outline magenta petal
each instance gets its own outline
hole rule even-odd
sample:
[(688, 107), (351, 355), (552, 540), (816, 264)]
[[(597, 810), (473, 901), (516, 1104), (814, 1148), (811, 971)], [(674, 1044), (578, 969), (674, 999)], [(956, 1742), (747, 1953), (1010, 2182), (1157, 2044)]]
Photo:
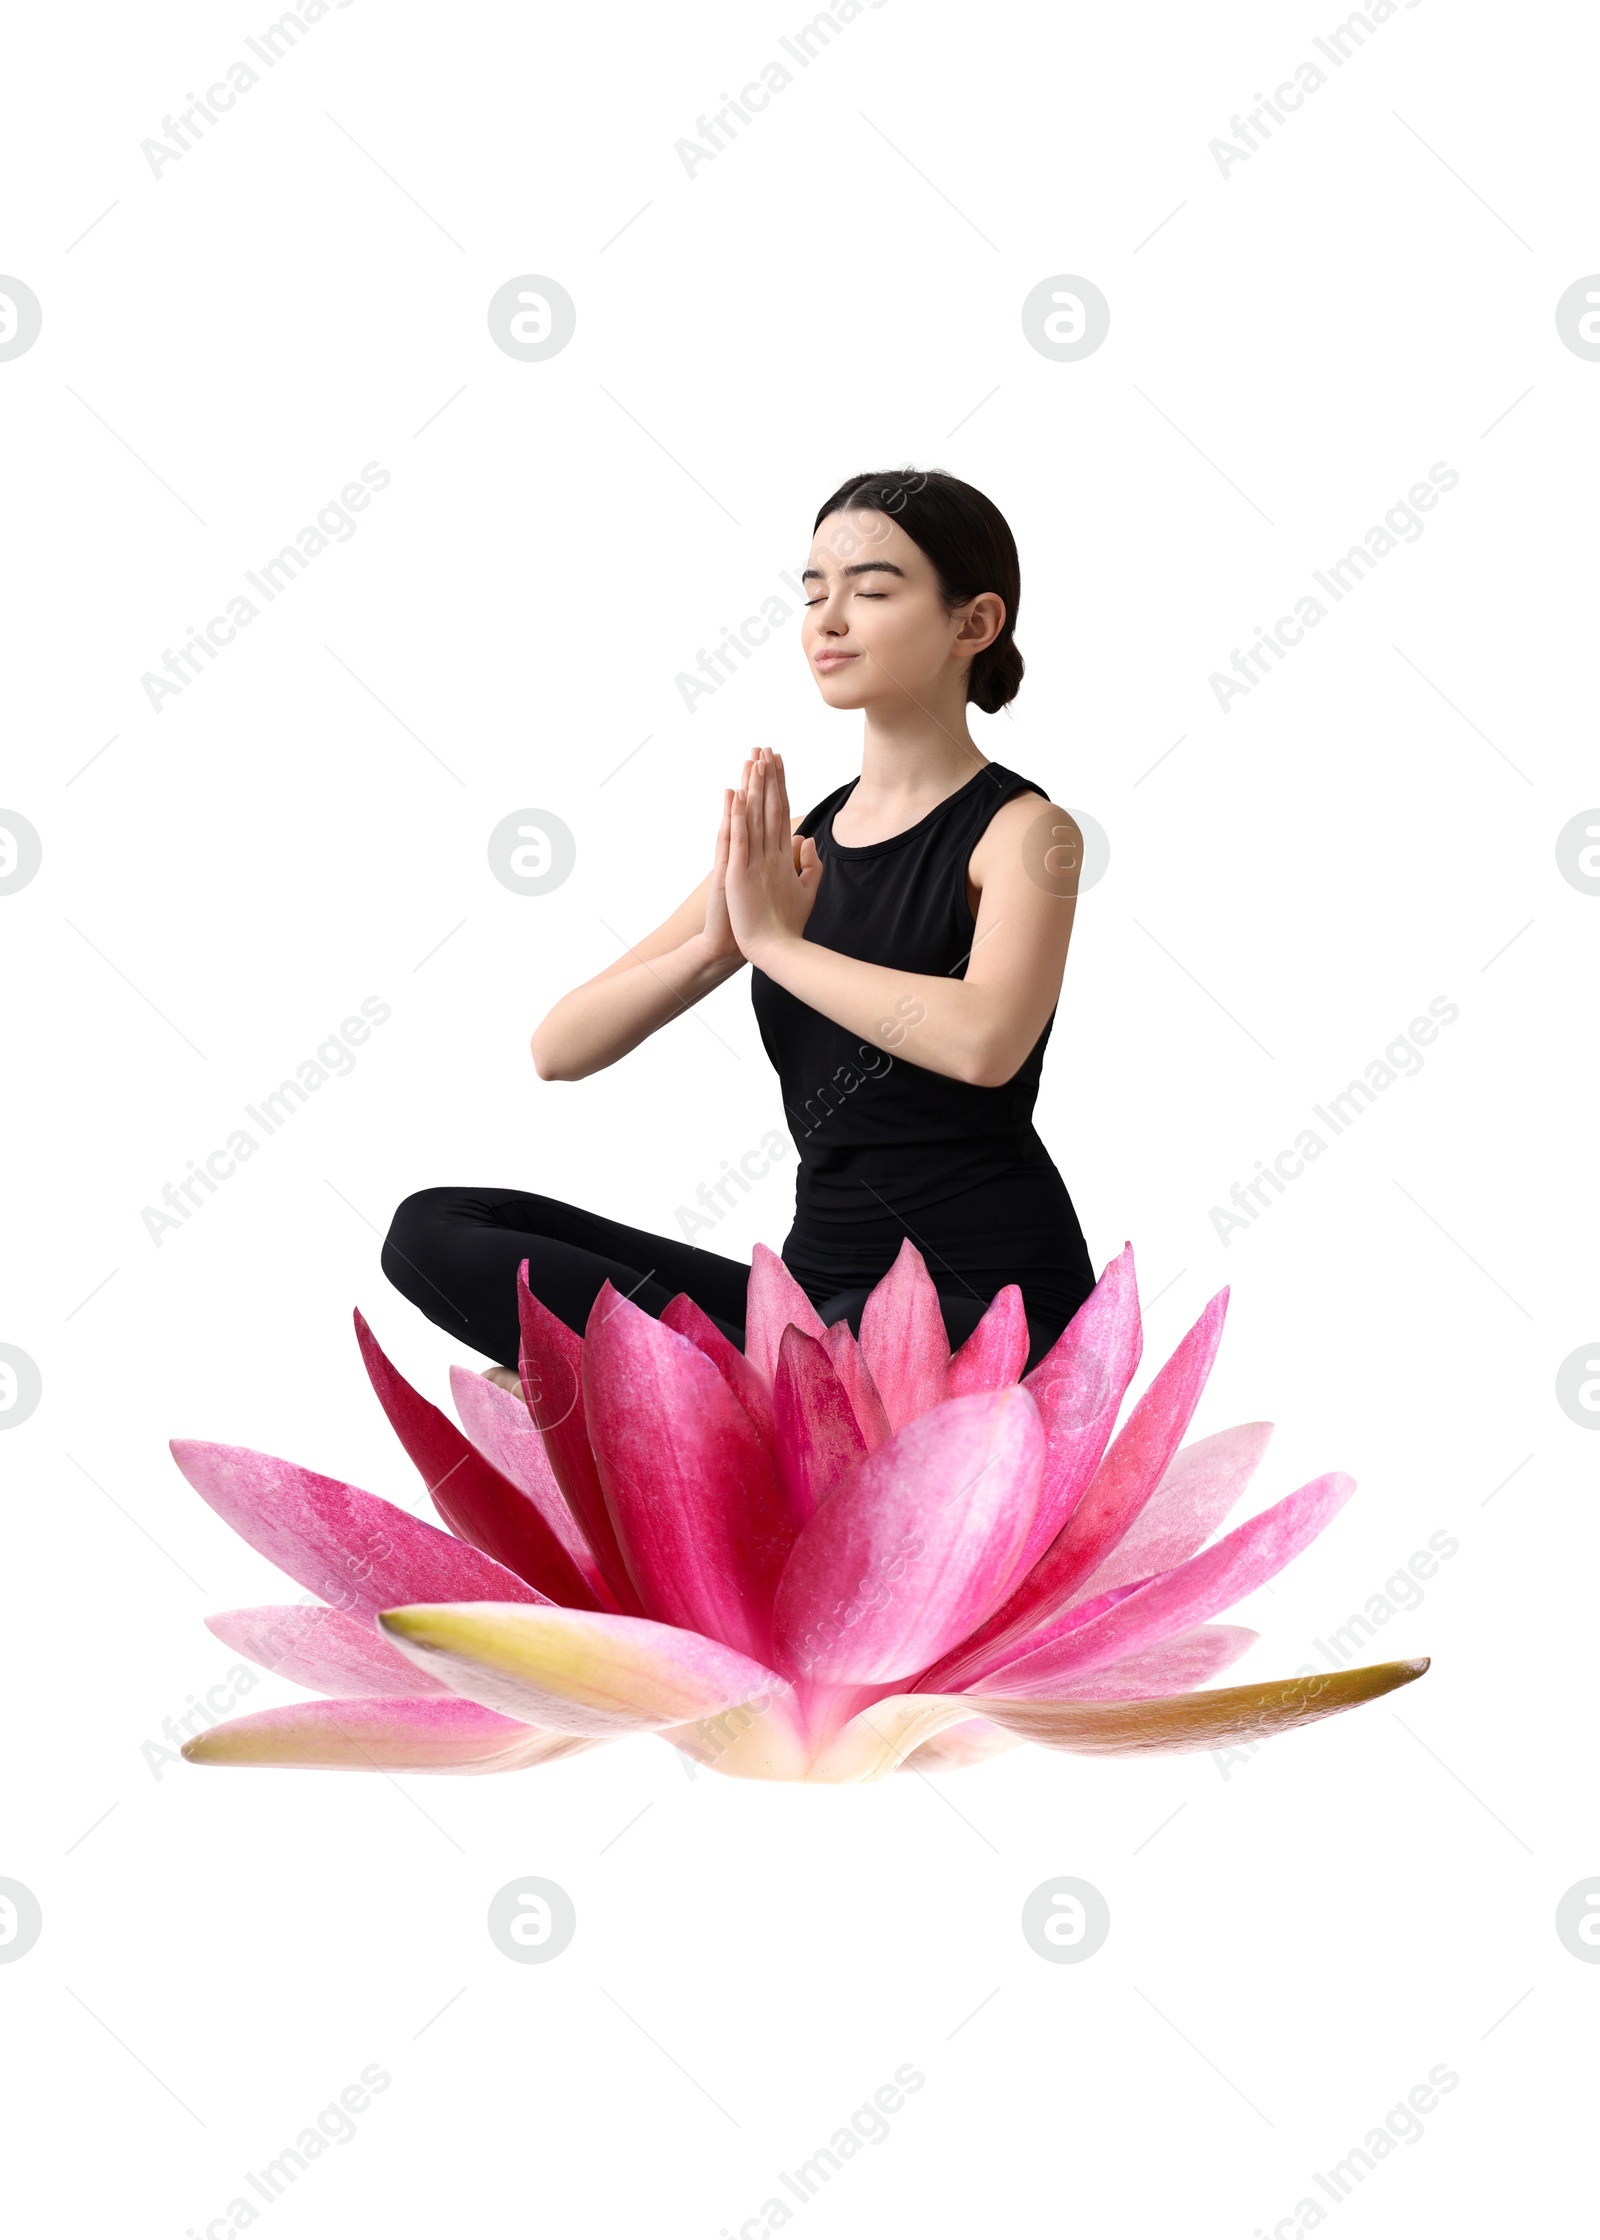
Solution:
[(533, 1297), (527, 1281), (528, 1262), (518, 1269), (518, 1299), (521, 1339), (520, 1360), (523, 1389), (530, 1416), (541, 1434), (556, 1481), (618, 1609), (627, 1614), (643, 1614), (619, 1546), (591, 1445), (583, 1398), (583, 1340)]
[(842, 1318), (826, 1330), (821, 1341), (846, 1390), (867, 1451), (872, 1453), (890, 1437), (890, 1427), (884, 1406), (861, 1351), (859, 1343), (846, 1318)]
[(779, 1586), (774, 1625), (785, 1671), (815, 1681), (886, 1682), (915, 1672), (981, 1623), (1011, 1577), (1038, 1500), (1044, 1438), (1035, 1405), (1019, 1386), (1000, 1393), (961, 1395), (912, 1420), (853, 1470), (802, 1531)]
[(807, 1335), (822, 1338), (823, 1326), (810, 1300), (778, 1255), (759, 1241), (753, 1246), (751, 1275), (748, 1283), (745, 1334), (745, 1355), (770, 1388), (776, 1377), (782, 1330), (791, 1323)]
[(952, 1397), (969, 1392), (998, 1389), (1017, 1383), (1026, 1362), (1030, 1340), (1021, 1286), (1008, 1283), (996, 1295), (964, 1345), (950, 1358), (946, 1376), (945, 1396)]
[(1119, 1661), (1191, 1627), (1232, 1605), (1274, 1576), (1320, 1533), (1354, 1492), (1354, 1480), (1335, 1471), (1313, 1481), (1239, 1527), (1220, 1542), (1124, 1598), (1090, 1622), (1073, 1628), (1064, 1639), (1048, 1638), (986, 1668), (978, 1685), (983, 1693), (1031, 1694), (1034, 1680), (1048, 1669), (1053, 1681)]
[(332, 1696), (405, 1697), (449, 1692), (443, 1683), (423, 1674), (370, 1624), (324, 1606), (287, 1605), (250, 1607), (216, 1614), (204, 1620), (210, 1631), (230, 1648), (286, 1680)]
[(610, 1598), (584, 1536), (568, 1508), (546, 1452), (545, 1442), (524, 1402), (484, 1374), (455, 1365), (449, 1372), (453, 1401), (466, 1434), (481, 1454), (533, 1502), (586, 1580), (600, 1607), (608, 1607)]
[(1173, 1568), (1203, 1546), (1246, 1490), (1271, 1437), (1271, 1423), (1253, 1423), (1228, 1428), (1180, 1448), (1145, 1506), (1121, 1542), (1082, 1584), (1078, 1592), (1082, 1598)]
[(1071, 1674), (1070, 1694), (1073, 1701), (1120, 1701), (1171, 1696), (1201, 1686), (1241, 1657), (1260, 1637), (1251, 1628), (1222, 1625), (1202, 1625), (1084, 1674), (1069, 1655), (1075, 1637), (1069, 1634), (1051, 1646), (1062, 1653), (1052, 1666), (1050, 1652), (1042, 1652), (1022, 1684), (998, 1674), (979, 1682), (979, 1692), (996, 1700), (1052, 1699), (1061, 1691), (1064, 1675)]
[(1039, 1566), (1038, 1599), (1053, 1602), (1079, 1586), (1119, 1542), (1156, 1488), (1178, 1448), (1196, 1406), (1219, 1344), (1228, 1295), (1226, 1286), (1211, 1301), (1139, 1399), (1063, 1529)]
[(809, 1518), (867, 1451), (847, 1389), (831, 1362), (826, 1345), (790, 1326), (783, 1331), (773, 1398), (778, 1466), (791, 1507), (801, 1524)]
[(770, 1446), (774, 1437), (774, 1412), (770, 1385), (709, 1317), (687, 1294), (678, 1294), (662, 1311), (659, 1321), (693, 1343), (712, 1360), (751, 1419), (760, 1437)]
[(1080, 1499), (1104, 1453), (1124, 1394), (1139, 1360), (1142, 1335), (1131, 1243), (1108, 1267), (1061, 1337), (1021, 1385), (1039, 1406), (1046, 1442), (1043, 1478), (1038, 1510), (1017, 1564), (1013, 1592), (994, 1615), (933, 1674), (923, 1674), (918, 1687), (966, 1686), (966, 1677), (982, 1668), (993, 1645), (1022, 1631), (1032, 1622), (1041, 1572), (1040, 1561)]
[(596, 1601), (585, 1578), (535, 1503), (478, 1452), (461, 1430), (407, 1382), (388, 1360), (358, 1309), (353, 1317), (364, 1361), (378, 1398), (392, 1426), (428, 1488), (436, 1508), (451, 1532), (517, 1573), (548, 1599), (569, 1607), (592, 1609)]
[(352, 1771), (464, 1774), (515, 1770), (566, 1756), (595, 1745), (585, 1737), (541, 1731), (452, 1696), (414, 1695), (409, 1699), (363, 1699), (301, 1703), (255, 1712), (210, 1728), (183, 1744), (182, 1755), (193, 1763)]
[(936, 1289), (928, 1274), (922, 1255), (908, 1237), (903, 1240), (894, 1263), (869, 1294), (861, 1316), (860, 1339), (862, 1353), (884, 1406), (890, 1426), (895, 1431), (943, 1400), (950, 1348)]
[(1000, 1655), (1012, 1653), (1021, 1641), (1038, 1642), (1041, 1627), (1066, 1610), (1083, 1583), (1124, 1536), (1168, 1466), (1191, 1417), (1216, 1350), (1227, 1300), (1226, 1288), (1215, 1296), (1135, 1405), (1127, 1421), (1057, 1535), (986, 1629), (939, 1669), (922, 1677), (921, 1687), (965, 1689), (978, 1673), (996, 1670)]
[(187, 1481), (242, 1538), (299, 1584), (335, 1609), (370, 1618), (379, 1610), (414, 1601), (485, 1600), (540, 1602), (547, 1600), (520, 1577), (476, 1549), (382, 1499), (279, 1458), (208, 1442), (176, 1439), (170, 1448)]
[(1023, 1382), (1039, 1405), (1047, 1441), (1044, 1485), (1039, 1512), (1021, 1567), (1025, 1573), (1056, 1537), (1099, 1464), (1112, 1433), (1120, 1405), (1140, 1359), (1143, 1339), (1131, 1243), (1105, 1270), (1095, 1288), (1056, 1343)]
[(647, 1616), (709, 1636), (770, 1665), (772, 1597), (798, 1527), (776, 1476), (773, 1457), (715, 1365), (694, 1345), (618, 1294), (607, 1281), (594, 1302), (586, 1331), (583, 1360), (584, 1400), (596, 1461), (618, 1540)]

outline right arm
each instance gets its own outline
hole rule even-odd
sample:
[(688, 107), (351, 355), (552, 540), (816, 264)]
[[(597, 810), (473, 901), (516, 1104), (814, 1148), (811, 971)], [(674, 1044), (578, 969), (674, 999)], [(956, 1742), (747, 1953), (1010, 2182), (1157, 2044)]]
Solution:
[(711, 871), (668, 919), (600, 973), (563, 997), (534, 1030), (530, 1046), (536, 1070), (542, 1080), (577, 1080), (609, 1066), (740, 970), (746, 961), (733, 935), (724, 898), (732, 797), (727, 791)]

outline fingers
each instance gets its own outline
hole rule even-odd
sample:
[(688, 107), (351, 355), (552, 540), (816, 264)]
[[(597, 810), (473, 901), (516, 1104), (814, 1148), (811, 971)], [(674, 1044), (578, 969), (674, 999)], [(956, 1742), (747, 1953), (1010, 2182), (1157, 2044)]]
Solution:
[(760, 810), (759, 806), (760, 766), (757, 757), (752, 755), (746, 766), (745, 780), (736, 798), (734, 810), (734, 822), (740, 833), (740, 843), (744, 860), (753, 861), (760, 852), (758, 841)]
[(766, 845), (774, 852), (787, 852), (791, 823), (781, 758), (774, 754), (769, 757), (767, 769), (766, 800)]

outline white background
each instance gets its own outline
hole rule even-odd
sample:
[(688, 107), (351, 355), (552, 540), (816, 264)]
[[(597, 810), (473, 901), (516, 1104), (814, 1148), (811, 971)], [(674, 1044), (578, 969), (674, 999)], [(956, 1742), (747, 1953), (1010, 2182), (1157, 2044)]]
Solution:
[[(43, 303), (39, 342), (0, 369), (10, 696), (1, 802), (42, 834), (41, 873), (0, 905), (10, 1097), (0, 1336), (40, 1365), (44, 1399), (5, 1439), (10, 1750), (0, 1867), (39, 1896), (45, 1934), (1, 1979), (9, 2173), (33, 2229), (198, 2235), (367, 2063), (393, 2084), (261, 2219), (270, 2231), (762, 2233), (779, 2182), (908, 2061), (926, 2086), (794, 2219), (807, 2232), (1301, 2233), (1307, 2197), (1352, 2234), (1545, 2228), (1582, 2176), (1596, 1974), (1557, 1941), (1556, 1901), (1598, 1865), (1590, 1707), (1596, 1438), (1556, 1405), (1558, 1366), (1597, 1337), (1591, 1114), (1597, 901), (1560, 875), (1556, 834), (1598, 799), (1592, 678), (1595, 365), (1561, 344), (1555, 301), (1597, 266), (1593, 24), (1576, 8), (1403, 8), (1226, 179), (1207, 147), (1341, 20), (1300, 5), (1057, 11), (897, 0), (865, 13), (692, 180), (673, 147), (808, 19), (756, 7), (443, 10), (360, 0), (329, 15), (158, 180), (139, 146), (273, 19), (228, 6), (30, 11), (7, 31), (1, 263)], [(1292, 1671), (1436, 1531), (1460, 1547), (1369, 1653), (1434, 1656), (1418, 1686), (1222, 1767), (1208, 1755), (1122, 1763), (1019, 1749), (975, 1771), (830, 1792), (721, 1781), (646, 1739), (491, 1781), (151, 1769), (142, 1747), (230, 1668), (205, 1612), (289, 1595), (177, 1476), (169, 1435), (252, 1444), (421, 1506), (356, 1358), (351, 1305), (435, 1399), (457, 1351), (384, 1283), (377, 1246), (394, 1203), (430, 1183), (511, 1183), (657, 1228), (782, 1118), (740, 979), (601, 1078), (541, 1085), (526, 1038), (552, 1000), (665, 915), (708, 864), (720, 793), (752, 743), (782, 747), (804, 807), (856, 770), (856, 725), (821, 708), (788, 629), (691, 715), (673, 678), (802, 562), (816, 505), (847, 474), (911, 461), (968, 477), (1002, 505), (1023, 552), (1022, 696), (974, 735), (1108, 834), (1110, 869), (1082, 900), (1038, 1113), (1100, 1268), (1132, 1238), (1148, 1313), (1140, 1388), (1221, 1284), (1233, 1286), (1227, 1336), (1193, 1429), (1276, 1420), (1252, 1509), (1332, 1466), (1359, 1479), (1351, 1507), (1244, 1618), (1263, 1634), (1236, 1678)], [(157, 1247), (140, 1215), (370, 994), (394, 1014), (338, 1079)], [(333, 548), (158, 715), (139, 682), (372, 459), (393, 481)], [(1460, 483), (1266, 682), (1222, 712), (1207, 681), (1440, 460)], [(1460, 1017), (1249, 1229), (1223, 1244), (1210, 1214), (1440, 995)], [(573, 1894), (579, 1935), (555, 1964), (513, 1967), (484, 1932), (489, 1897), (529, 1873)], [(1112, 1935), (1084, 1965), (1047, 1966), (1020, 1936), (1023, 1899), (1065, 1873), (1106, 1894)], [(488, 298), (519, 273), (554, 275), (578, 305), (571, 346), (525, 365), (490, 341)], [(490, 878), (486, 836), (516, 809), (553, 811), (577, 837), (574, 875), (537, 900)], [(1065, 365), (1028, 346), (1022, 298), (1055, 273), (1093, 278), (1113, 307), (1105, 346)], [(1313, 2183), (1442, 2062), (1460, 2084), (1337, 2208)], [(723, 1252), (785, 1236), (790, 1162), (717, 1229)]]

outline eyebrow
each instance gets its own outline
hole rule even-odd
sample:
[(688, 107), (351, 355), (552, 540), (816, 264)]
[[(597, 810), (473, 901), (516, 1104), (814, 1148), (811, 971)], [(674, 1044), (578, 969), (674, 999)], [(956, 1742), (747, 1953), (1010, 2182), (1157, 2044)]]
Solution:
[[(871, 572), (885, 572), (904, 579), (905, 571), (893, 563), (879, 560), (871, 562), (856, 564), (844, 568), (841, 572), (844, 577), (852, 577)], [(809, 566), (801, 572), (800, 580), (804, 582), (810, 580), (825, 581), (824, 571)]]

